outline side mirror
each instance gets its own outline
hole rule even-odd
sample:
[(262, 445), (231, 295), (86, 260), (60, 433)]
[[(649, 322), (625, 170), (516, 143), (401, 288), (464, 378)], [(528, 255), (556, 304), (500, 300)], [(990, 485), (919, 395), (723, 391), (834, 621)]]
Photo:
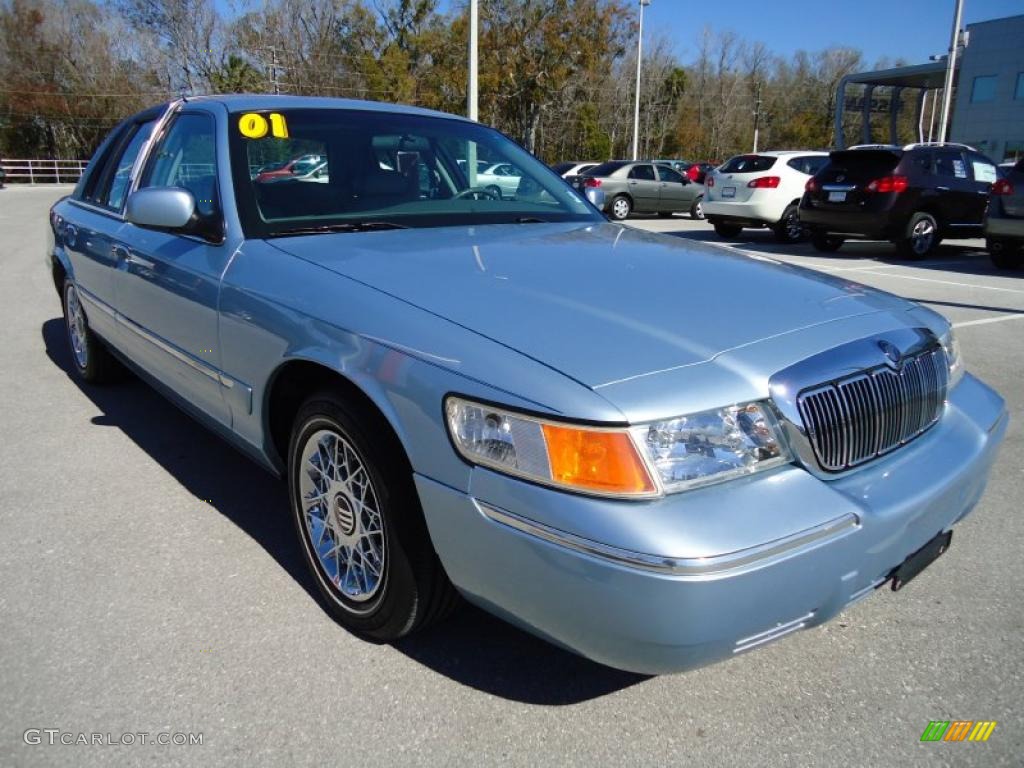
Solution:
[(606, 196), (604, 190), (600, 187), (587, 187), (585, 190), (585, 195), (589, 202), (599, 210), (603, 210), (606, 202)]
[(141, 227), (176, 230), (183, 230), (191, 223), (196, 213), (196, 201), (190, 191), (176, 187), (155, 187), (136, 191), (128, 197), (126, 211), (126, 220)]

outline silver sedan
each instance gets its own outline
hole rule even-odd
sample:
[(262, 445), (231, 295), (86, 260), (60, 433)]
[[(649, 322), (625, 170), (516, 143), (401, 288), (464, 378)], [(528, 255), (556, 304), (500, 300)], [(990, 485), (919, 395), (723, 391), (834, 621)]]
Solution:
[(599, 165), (582, 175), (567, 179), (581, 191), (597, 186), (603, 190), (605, 198), (604, 210), (617, 220), (624, 220), (632, 213), (656, 213), (660, 216), (670, 216), (675, 213), (685, 212), (695, 219), (703, 219), (702, 204), (705, 186), (693, 182), (673, 169), (648, 162), (610, 161)]

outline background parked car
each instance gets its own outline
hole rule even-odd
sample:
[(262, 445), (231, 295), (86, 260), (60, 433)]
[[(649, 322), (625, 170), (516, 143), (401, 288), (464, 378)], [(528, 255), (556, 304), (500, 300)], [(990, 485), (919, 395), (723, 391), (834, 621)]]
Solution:
[(906, 258), (922, 258), (932, 253), (942, 238), (980, 237), (991, 186), (997, 179), (997, 168), (993, 161), (967, 145), (947, 144), (911, 144), (904, 147), (875, 145), (831, 152), (829, 164), (809, 181), (800, 208), (800, 219), (811, 229), (814, 248), (826, 252), (836, 251), (848, 237), (889, 240), (895, 244), (899, 254)]
[(303, 176), (315, 169), (317, 165), (324, 163), (324, 158), (317, 154), (306, 154), (281, 163), (266, 166), (260, 169), (254, 180), (262, 183), (277, 178), (286, 178), (296, 176)]
[(993, 263), (997, 268), (1008, 269), (1024, 266), (1024, 158), (1002, 173), (1002, 177), (993, 184), (984, 224), (984, 229), (988, 250)]
[(694, 219), (703, 218), (702, 205), (704, 188), (669, 167), (648, 162), (620, 161), (604, 162), (581, 176), (570, 177), (569, 181), (583, 193), (587, 187), (601, 187), (605, 194), (605, 210), (616, 220), (626, 219), (632, 212), (653, 213), (666, 217), (678, 212), (687, 212)]
[(496, 193), (502, 198), (514, 198), (517, 193), (522, 175), (522, 171), (512, 164), (506, 162), (490, 164), (477, 174), (477, 186), (486, 188)]
[(592, 162), (571, 161), (554, 164), (550, 167), (563, 178), (582, 174), (596, 167), (598, 163)]
[(828, 153), (815, 151), (778, 151), (735, 156), (706, 176), (705, 184), (704, 212), (719, 236), (727, 238), (736, 237), (744, 227), (770, 228), (778, 241), (786, 243), (798, 242), (805, 236), (798, 209), (807, 179), (828, 162)]

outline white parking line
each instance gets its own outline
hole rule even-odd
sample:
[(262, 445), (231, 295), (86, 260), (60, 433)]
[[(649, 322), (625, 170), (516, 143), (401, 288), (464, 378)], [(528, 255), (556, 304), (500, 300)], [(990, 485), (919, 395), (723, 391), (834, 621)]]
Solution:
[(917, 277), (903, 274), (890, 272), (886, 273), (879, 272), (875, 269), (867, 268), (860, 270), (869, 274), (877, 274), (881, 276), (938, 284), (1003, 292), (1024, 295), (1024, 290), (1006, 288), (994, 286), (979, 285), (977, 284)]
[(995, 323), (1007, 321), (1024, 319), (1024, 312), (997, 317), (993, 317), (961, 322), (957, 323), (953, 323), (953, 327), (957, 328)]

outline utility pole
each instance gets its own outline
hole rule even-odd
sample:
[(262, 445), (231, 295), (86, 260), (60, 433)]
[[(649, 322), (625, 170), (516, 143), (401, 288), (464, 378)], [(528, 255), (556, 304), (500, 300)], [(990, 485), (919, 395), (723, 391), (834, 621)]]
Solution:
[(650, 4), (651, 0), (639, 0), (639, 23), (637, 53), (634, 125), (632, 152), (632, 159), (635, 161), (639, 159), (639, 128), (641, 73), (642, 51), (643, 22), (644, 8)]
[(761, 98), (762, 84), (759, 80), (756, 86), (755, 100), (754, 121), (753, 147), (752, 151), (755, 155), (758, 151), (760, 121), (762, 100)]
[(960, 29), (963, 7), (963, 0), (956, 0), (955, 10), (943, 93), (943, 100), (938, 138), (939, 142), (946, 142), (947, 134), (957, 55), (959, 45)]
[(280, 95), (279, 64), (277, 50), (276, 46), (267, 46), (267, 50), (270, 52), (271, 58), (271, 64), (270, 71), (272, 88), (275, 95)]

